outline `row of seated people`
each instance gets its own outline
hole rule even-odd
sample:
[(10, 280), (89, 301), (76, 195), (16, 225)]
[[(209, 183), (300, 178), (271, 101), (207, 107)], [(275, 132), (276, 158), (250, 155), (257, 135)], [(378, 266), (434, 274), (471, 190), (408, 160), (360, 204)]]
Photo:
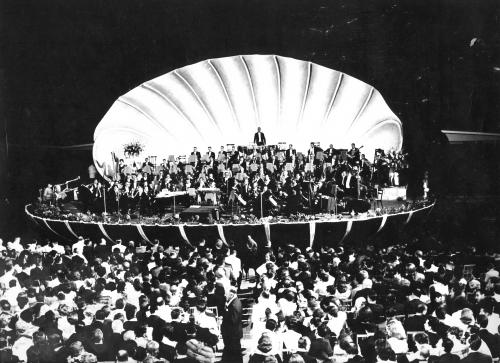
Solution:
[[(371, 245), (357, 248), (327, 248), (302, 251), (294, 246), (260, 246), (250, 236), (240, 241), (200, 241), (195, 245), (176, 246), (156, 240), (152, 242), (95, 242), (82, 238), (72, 245), (63, 246), (56, 242), (24, 243), (19, 239), (0, 246), (0, 362), (95, 362), (99, 361), (188, 362), (213, 362), (217, 350), (223, 350), (223, 362), (242, 362), (243, 354), (239, 348), (243, 323), (249, 326), (245, 339), (250, 362), (490, 362), (500, 355), (500, 280), (498, 266), (499, 255), (491, 253), (475, 254), (468, 250), (447, 251), (440, 253), (418, 250), (418, 241), (410, 245), (400, 244), (378, 249)], [(242, 320), (242, 303), (235, 293), (243, 278), (255, 275), (253, 293), (255, 300), (248, 318)], [(240, 306), (236, 311), (229, 306)]]

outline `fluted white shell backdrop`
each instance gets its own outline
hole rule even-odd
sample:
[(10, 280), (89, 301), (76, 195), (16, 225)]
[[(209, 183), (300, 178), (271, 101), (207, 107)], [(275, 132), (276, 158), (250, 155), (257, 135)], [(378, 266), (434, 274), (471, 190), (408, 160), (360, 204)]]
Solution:
[(207, 60), (175, 70), (144, 83), (118, 98), (99, 123), (94, 133), (93, 156), (99, 172), (112, 163), (111, 153), (123, 158), (125, 144), (138, 141), (146, 147), (141, 157), (156, 155), (159, 161), (169, 155), (189, 154), (195, 145), (203, 154), (210, 145), (216, 153), (225, 144), (247, 145), (252, 142), (257, 126), (261, 127), (266, 136), (268, 145), (280, 142), (292, 143), (297, 150), (306, 151), (311, 141), (320, 142), (322, 147), (326, 147), (331, 143), (337, 148), (348, 148), (352, 142), (364, 146), (363, 151), (371, 159), (376, 148), (400, 150), (403, 142), (401, 122), (388, 106), (379, 92), (371, 86), (346, 74), (306, 61), (272, 55), (246, 55)]

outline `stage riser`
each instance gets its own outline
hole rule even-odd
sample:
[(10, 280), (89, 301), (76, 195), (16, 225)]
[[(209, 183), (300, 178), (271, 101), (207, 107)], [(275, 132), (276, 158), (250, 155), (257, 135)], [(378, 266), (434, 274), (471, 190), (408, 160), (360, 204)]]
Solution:
[(44, 219), (33, 215), (26, 209), (27, 215), (42, 228), (45, 233), (62, 242), (70, 242), (76, 240), (77, 236), (84, 236), (96, 241), (102, 238), (113, 240), (120, 238), (125, 242), (130, 240), (137, 241), (158, 239), (168, 245), (181, 245), (187, 242), (194, 244), (203, 239), (210, 243), (220, 238), (237, 243), (243, 243), (249, 235), (261, 245), (271, 241), (273, 245), (283, 245), (291, 243), (302, 249), (311, 246), (318, 248), (324, 245), (333, 246), (344, 243), (370, 242), (370, 238), (387, 231), (403, 228), (416, 223), (422, 223), (432, 209), (433, 204), (423, 208), (409, 212), (362, 219), (347, 219), (331, 221), (321, 221), (286, 223), (252, 224), (208, 224), (154, 225), (90, 223)]

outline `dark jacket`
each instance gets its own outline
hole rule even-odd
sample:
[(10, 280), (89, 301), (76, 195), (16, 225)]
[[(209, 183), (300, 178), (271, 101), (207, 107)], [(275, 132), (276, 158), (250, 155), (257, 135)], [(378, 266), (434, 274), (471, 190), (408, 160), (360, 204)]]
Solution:
[(459, 363), (460, 361), (460, 357), (457, 355), (450, 353), (446, 353), (442, 355), (441, 355), (437, 361), (437, 363)]
[(243, 337), (242, 322), (242, 307), (241, 302), (237, 296), (227, 307), (224, 314), (222, 323), (221, 328), (221, 333), (223, 337), (237, 337), (241, 339)]
[(490, 350), (493, 358), (495, 358), (499, 356), (500, 352), (500, 343), (498, 338), (487, 330), (485, 329), (481, 329), (478, 333), (479, 337), (483, 340)]
[(493, 359), (489, 356), (482, 353), (476, 352), (472, 352), (466, 357), (464, 358), (459, 362), (464, 363), (491, 363)]

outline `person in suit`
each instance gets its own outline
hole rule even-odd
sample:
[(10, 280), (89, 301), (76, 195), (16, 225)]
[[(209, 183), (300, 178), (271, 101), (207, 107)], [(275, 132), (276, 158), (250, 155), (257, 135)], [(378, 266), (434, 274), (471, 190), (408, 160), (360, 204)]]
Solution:
[(494, 359), (500, 356), (500, 346), (497, 337), (486, 329), (488, 325), (488, 318), (485, 314), (478, 315), (477, 324), (479, 325), (480, 329), (478, 333), (479, 337), (483, 340), (490, 350)]
[(226, 307), (221, 327), (221, 332), (224, 343), (224, 348), (222, 356), (222, 362), (233, 363), (239, 363), (243, 362), (241, 348), (241, 340), (243, 336), (242, 325), (242, 307), (241, 302), (237, 296), (237, 289), (233, 286), (226, 286)]
[(295, 163), (296, 151), (297, 150), (293, 149), (293, 145), (291, 144), (290, 144), (288, 149), (285, 152), (285, 159), (287, 163)]
[(207, 155), (209, 159), (211, 159), (215, 160), (215, 152), (213, 152), (210, 146), (208, 148)]
[(333, 146), (333, 144), (330, 144), (328, 150), (327, 148), (324, 152), (325, 156), (325, 162), (330, 163), (332, 163), (333, 156), (338, 154), (338, 152)]
[(473, 334), (469, 340), (470, 352), (466, 357), (460, 360), (461, 363), (492, 363), (492, 357), (482, 353), (478, 352), (480, 348), (482, 341), (478, 334)]
[(458, 355), (451, 353), (454, 344), (452, 340), (445, 338), (442, 343), (445, 353), (441, 355), (437, 361), (439, 363), (458, 363), (460, 362), (460, 358)]
[(262, 132), (260, 127), (258, 127), (257, 131), (254, 135), (254, 143), (258, 146), (264, 146), (266, 145), (266, 141), (265, 134)]
[(360, 152), (359, 148), (356, 147), (354, 143), (351, 144), (351, 148), (347, 153), (347, 157), (349, 164), (354, 165), (355, 165), (357, 161), (360, 161)]
[(201, 159), (201, 154), (197, 149), (197, 147), (194, 147), (193, 150), (193, 152), (191, 152), (191, 155), (197, 156), (196, 157), (198, 161)]

